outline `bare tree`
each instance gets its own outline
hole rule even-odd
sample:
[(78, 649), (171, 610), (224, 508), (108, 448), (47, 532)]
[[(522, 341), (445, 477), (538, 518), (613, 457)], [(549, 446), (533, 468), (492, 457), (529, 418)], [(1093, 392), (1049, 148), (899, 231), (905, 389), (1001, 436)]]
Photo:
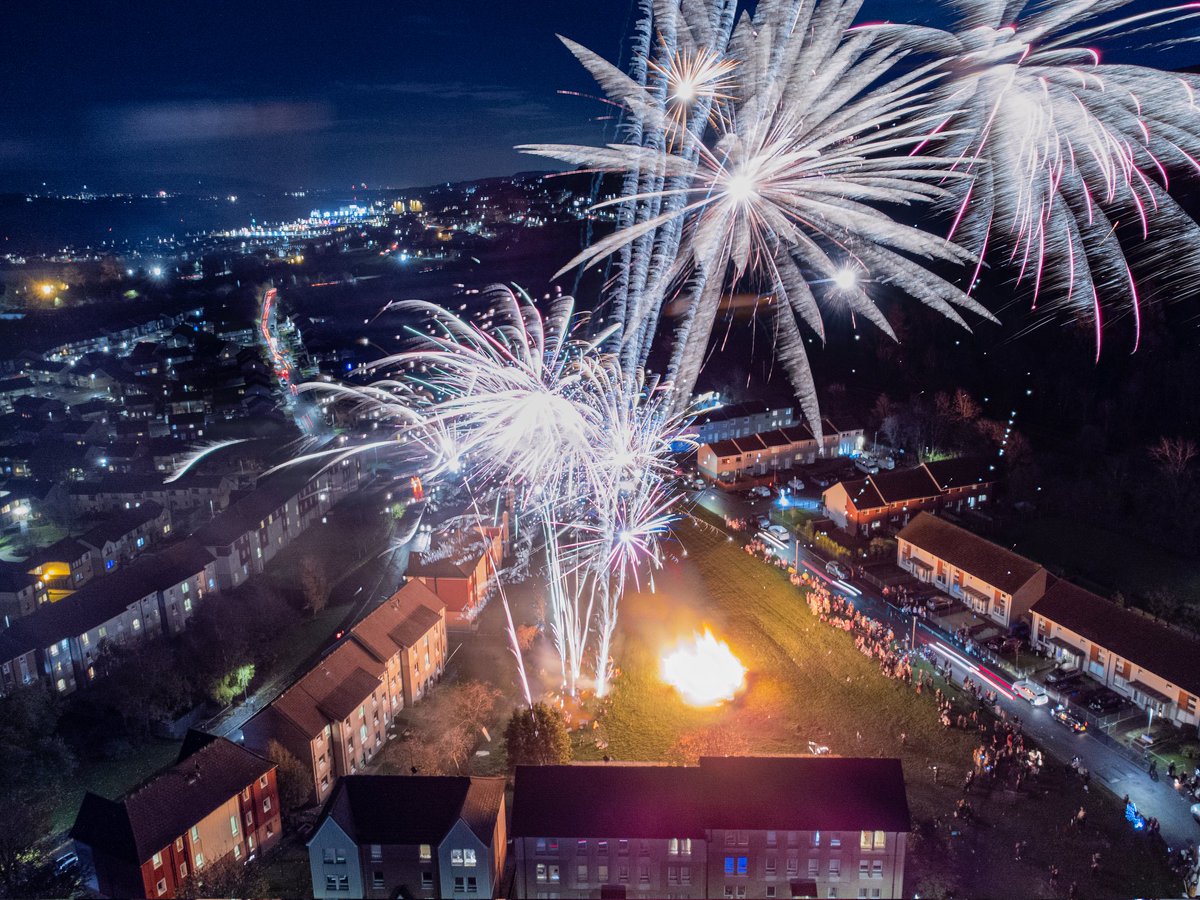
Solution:
[(1199, 451), (1196, 444), (1193, 440), (1180, 437), (1170, 438), (1164, 436), (1159, 439), (1158, 443), (1149, 448), (1149, 455), (1158, 465), (1162, 473), (1172, 480), (1180, 480), (1186, 473), (1189, 466), (1197, 456)]
[(327, 605), (329, 592), (331, 587), (324, 567), (319, 560), (312, 557), (305, 557), (302, 561), (299, 574), (300, 584), (304, 599), (304, 609), (314, 616), (321, 612)]

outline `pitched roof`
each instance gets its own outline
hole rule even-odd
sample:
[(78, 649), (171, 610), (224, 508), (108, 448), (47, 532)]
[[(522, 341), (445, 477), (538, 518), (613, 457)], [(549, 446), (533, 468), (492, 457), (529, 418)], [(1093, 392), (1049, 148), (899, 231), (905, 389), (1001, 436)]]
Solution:
[(71, 832), (72, 838), (135, 865), (143, 863), (243, 789), (275, 768), (274, 764), (223, 738), (217, 738), (171, 768), (154, 777), (120, 801), (111, 801), (91, 793), (86, 794)]
[(121, 510), (102, 521), (80, 537), (80, 542), (94, 548), (101, 548), (108, 541), (116, 541), (159, 517), (163, 511), (163, 507), (155, 501), (144, 501), (137, 509)]
[(69, 596), (55, 603), (41, 606), (30, 615), (16, 621), (5, 634), (8, 639), (6, 653), (42, 649), (62, 640), (78, 636), (114, 618), (133, 603), (155, 592), (175, 585), (202, 572), (214, 560), (207, 551), (193, 540), (188, 539), (160, 552), (143, 557), (111, 574), (91, 581)]
[(989, 470), (989, 465), (980, 459), (969, 457), (960, 457), (925, 463), (924, 467), (938, 486), (943, 491), (971, 485), (991, 483), (996, 480), (994, 473)]
[(702, 837), (706, 829), (781, 830), (867, 830), (908, 831), (910, 818), (900, 760), (832, 757), (728, 757), (701, 759), (698, 768), (648, 765), (577, 765), (517, 767), (511, 832), (514, 837), (546, 836), (616, 838)]
[(247, 533), (258, 528), (261, 521), (297, 494), (327, 467), (327, 460), (320, 458), (312, 461), (291, 466), (259, 480), (253, 489), (196, 531), (195, 536), (207, 546), (217, 547), (229, 545)]
[(391, 597), (353, 626), (350, 635), (378, 660), (383, 661), (394, 655), (399, 649), (411, 647), (442, 619), (446, 605), (427, 587), (417, 580), (410, 580)]
[(869, 479), (881, 498), (888, 504), (897, 503), (935, 497), (941, 493), (941, 489), (927, 470), (923, 466), (914, 469), (885, 471), (869, 476)]
[[(702, 411), (695, 417), (693, 424), (697, 426), (717, 423), (739, 418), (744, 418), (764, 414), (769, 411), (768, 403), (760, 399), (756, 399), (740, 403), (726, 405)], [(787, 407), (779, 407), (783, 409), (791, 409)]]
[(1193, 694), (1200, 695), (1200, 641), (1134, 611), (1124, 608), (1064, 580), (1056, 580), (1033, 606), (1031, 612), (1045, 617), (1111, 652)]
[(883, 507), (887, 504), (868, 478), (863, 478), (840, 483), (842, 487), (846, 492), (849, 499), (856, 509), (861, 510), (873, 509)]
[(354, 641), (345, 641), (339, 645), (312, 669), (271, 703), (269, 709), (288, 720), (310, 738), (319, 734), (332, 719), (344, 719), (376, 689), (385, 671), (385, 666)]
[(358, 844), (407, 845), (440, 843), (456, 822), (461, 818), (485, 844), (490, 844), (504, 794), (504, 779), (471, 777), (348, 775), (341, 778), (322, 814), (315, 832), (331, 817)]
[(899, 532), (898, 537), (969, 573), (980, 580), (1009, 594), (1015, 593), (1042, 569), (1038, 564), (931, 514), (922, 512)]

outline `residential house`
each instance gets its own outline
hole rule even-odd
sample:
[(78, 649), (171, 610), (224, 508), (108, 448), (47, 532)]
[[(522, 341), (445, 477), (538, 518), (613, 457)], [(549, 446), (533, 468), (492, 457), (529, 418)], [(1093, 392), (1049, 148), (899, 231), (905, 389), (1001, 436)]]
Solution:
[(49, 602), (54, 603), (69, 596), (92, 579), (95, 573), (92, 550), (80, 542), (70, 538), (66, 538), (38, 551), (22, 563), (27, 572), (45, 583)]
[(494, 898), (498, 893), (506, 856), (505, 782), (503, 778), (353, 775), (342, 779), (326, 806), (308, 844), (314, 898), (338, 898)]
[(31, 614), (40, 605), (49, 601), (44, 581), (37, 576), (28, 574), (23, 568), (18, 565), (0, 563), (0, 624), (6, 626), (12, 620)]
[(822, 423), (822, 435), (819, 439), (805, 423), (798, 423), (781, 428), (742, 435), (702, 444), (697, 452), (697, 467), (702, 475), (712, 480), (730, 482), (749, 477), (760, 477), (814, 462), (820, 458), (852, 455), (862, 450), (863, 428), (844, 423), (837, 424), (826, 418)]
[(516, 773), (511, 831), (516, 867), (513, 895), (525, 898), (657, 897), (736, 898), (853, 897), (892, 898), (902, 896), (907, 834), (911, 825), (900, 759), (817, 757), (704, 757), (696, 767), (632, 764), (585, 764), (565, 766), (519, 766)]
[(358, 772), (377, 754), (387, 738), (387, 730), (401, 704), (392, 705), (398, 688), (389, 684), (387, 664), (354, 640), (343, 641), (313, 668), (242, 727), (246, 747), (266, 755), (271, 740), (277, 741), (310, 770), (314, 798), (323, 803), (340, 777)]
[(1180, 725), (1200, 725), (1200, 640), (1134, 610), (1124, 608), (1064, 580), (1055, 580), (1032, 608), (1033, 625), (1031, 639), (1037, 647), (1053, 654), (1063, 665), (1076, 667), (1158, 717)]
[(707, 444), (787, 428), (793, 424), (793, 407), (769, 405), (763, 400), (751, 400), (743, 403), (724, 405), (700, 412), (682, 432), (682, 436), (692, 439), (696, 444)]
[(158, 475), (108, 475), (97, 480), (71, 482), (63, 488), (73, 508), (81, 514), (92, 514), (137, 508), (144, 502), (155, 502), (173, 513), (203, 508), (216, 512), (228, 506), (234, 486), (233, 478), (224, 475), (210, 476), (190, 473), (178, 480), (166, 484)]
[(148, 555), (106, 577), (93, 581), (59, 602), (43, 604), (31, 614), (14, 622), (0, 638), (0, 681), (7, 685), (22, 680), (16, 677), (32, 659), (37, 676), (46, 679), (57, 692), (67, 694), (100, 675), (96, 665), (105, 642), (123, 646), (182, 632), (205, 596), (216, 588), (214, 559), (191, 538), (153, 555)]
[(171, 532), (170, 513), (156, 501), (147, 501), (134, 509), (117, 511), (79, 537), (79, 542), (92, 551), (95, 568), (102, 572), (109, 572), (140, 555)]
[(980, 461), (957, 459), (925, 464), (912, 469), (884, 471), (863, 478), (834, 484), (823, 493), (822, 500), (826, 513), (841, 529), (851, 533), (868, 534), (887, 525), (905, 525), (922, 510), (960, 512), (977, 508), (989, 500), (995, 485), (995, 479), (990, 467)]
[(931, 514), (922, 512), (897, 534), (897, 564), (921, 581), (935, 586), (962, 602), (976, 614), (990, 619), (1007, 628), (1028, 617), (1030, 609), (1046, 592), (1048, 573), (1040, 565)]
[(193, 731), (189, 733), (175, 765), (116, 802), (90, 792), (86, 793), (70, 833), (91, 891), (105, 897), (173, 898), (177, 896), (191, 874), (229, 858), (245, 862), (277, 844), (282, 832), (275, 764), (225, 739)]
[(446, 604), (448, 627), (453, 628), (470, 628), (488, 599), (497, 572), (503, 563), (508, 547), (508, 513), (503, 511), (497, 524), (478, 523), (452, 532), (443, 531), (433, 535), (434, 551), (411, 554), (406, 575), (424, 584)]

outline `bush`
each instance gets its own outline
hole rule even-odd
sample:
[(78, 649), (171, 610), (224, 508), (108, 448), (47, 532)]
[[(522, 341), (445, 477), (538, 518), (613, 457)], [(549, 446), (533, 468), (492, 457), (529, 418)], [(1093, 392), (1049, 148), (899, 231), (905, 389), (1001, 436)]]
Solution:
[(571, 740), (561, 713), (543, 703), (537, 703), (530, 709), (521, 708), (514, 713), (505, 731), (507, 757), (510, 768), (520, 765), (554, 765), (568, 763), (572, 756)]

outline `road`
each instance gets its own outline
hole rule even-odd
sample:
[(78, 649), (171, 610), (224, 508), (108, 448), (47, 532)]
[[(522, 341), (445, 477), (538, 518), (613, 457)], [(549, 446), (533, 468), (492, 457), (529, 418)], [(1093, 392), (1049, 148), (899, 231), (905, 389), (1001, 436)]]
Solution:
[[(917, 645), (932, 647), (943, 663), (950, 661), (955, 681), (961, 684), (965, 678), (989, 682), (991, 690), (998, 690), (1000, 706), (1011, 716), (1019, 716), (1026, 732), (1042, 749), (1065, 764), (1078, 755), (1082, 766), (1090, 770), (1094, 780), (1103, 784), (1119, 798), (1127, 794), (1144, 816), (1159, 819), (1162, 839), (1173, 849), (1200, 841), (1200, 825), (1191, 817), (1189, 805), (1164, 776), (1158, 781), (1151, 780), (1148, 773), (1114, 749), (1087, 733), (1076, 734), (1050, 717), (1049, 707), (1036, 707), (1011, 694), (1009, 680), (984, 661), (970, 655), (918, 618), (915, 630)], [(891, 606), (875, 588), (853, 579), (843, 582), (830, 578), (825, 571), (825, 560), (795, 537), (775, 538), (778, 555), (825, 582), (831, 589), (851, 598), (860, 611), (890, 625), (902, 639), (914, 633), (914, 618)], [(693, 500), (714, 513), (742, 518), (764, 515), (770, 504), (765, 500), (750, 501), (724, 491), (710, 490), (697, 494)]]

